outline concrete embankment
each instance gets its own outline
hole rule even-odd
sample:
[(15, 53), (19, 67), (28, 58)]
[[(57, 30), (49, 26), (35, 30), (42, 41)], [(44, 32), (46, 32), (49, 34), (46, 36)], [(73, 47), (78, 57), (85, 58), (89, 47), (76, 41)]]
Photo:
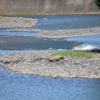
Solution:
[(94, 2), (94, 0), (0, 0), (0, 14), (7, 14), (5, 15), (9, 14), (13, 15), (14, 14), (18, 14), (18, 12), (21, 16), (21, 14), (23, 15), (27, 14), (26, 15), (28, 14), (30, 15), (34, 14), (32, 15), (36, 14), (49, 15), (57, 14), (55, 15), (60, 14), (100, 14), (100, 11)]

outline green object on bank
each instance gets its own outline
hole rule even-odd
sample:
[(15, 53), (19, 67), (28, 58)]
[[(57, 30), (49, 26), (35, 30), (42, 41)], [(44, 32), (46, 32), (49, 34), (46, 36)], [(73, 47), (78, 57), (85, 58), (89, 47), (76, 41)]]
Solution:
[(95, 0), (95, 3), (98, 7), (100, 10), (100, 0)]
[(92, 58), (93, 56), (94, 55), (90, 52), (80, 51), (63, 51), (61, 52), (54, 52), (53, 51), (52, 56), (54, 56), (58, 55), (71, 57), (82, 58)]

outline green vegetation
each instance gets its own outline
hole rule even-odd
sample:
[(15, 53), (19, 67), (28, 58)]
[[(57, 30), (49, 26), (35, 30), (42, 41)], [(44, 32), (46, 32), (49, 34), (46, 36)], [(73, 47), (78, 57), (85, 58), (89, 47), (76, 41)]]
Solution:
[(0, 15), (7, 16), (24, 16), (35, 15), (39, 15), (35, 12), (0, 12)]
[(89, 52), (81, 51), (63, 51), (61, 52), (56, 52), (52, 53), (52, 56), (54, 56), (58, 55), (71, 57), (82, 58), (92, 58), (93, 56), (93, 54)]
[(100, 0), (95, 0), (95, 3), (98, 7), (100, 10)]

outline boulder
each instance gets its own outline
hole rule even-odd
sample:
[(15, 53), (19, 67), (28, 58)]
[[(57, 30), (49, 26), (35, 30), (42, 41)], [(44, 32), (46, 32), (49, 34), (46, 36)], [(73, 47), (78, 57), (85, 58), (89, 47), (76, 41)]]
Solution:
[(60, 59), (64, 59), (64, 57), (59, 55), (51, 57), (49, 59), (50, 62), (56, 61), (59, 61)]
[(90, 52), (99, 53), (100, 53), (100, 49), (95, 48), (90, 51)]

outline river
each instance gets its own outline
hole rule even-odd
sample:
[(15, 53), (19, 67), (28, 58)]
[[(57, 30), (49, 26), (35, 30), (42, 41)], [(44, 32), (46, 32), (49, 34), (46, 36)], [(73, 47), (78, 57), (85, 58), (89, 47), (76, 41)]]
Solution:
[[(3, 49), (5, 53), (6, 52), (10, 53), (9, 50), (12, 52), (12, 50), (22, 51), (26, 51), (29, 52), (26, 50), (35, 51), (42, 50), (57, 49), (55, 50), (64, 49), (68, 50), (72, 49), (77, 48), (78, 45), (78, 49), (83, 49), (83, 48), (87, 49), (100, 48), (100, 35), (80, 37), (71, 38), (63, 39), (44, 39), (36, 38), (33, 36), (39, 32), (35, 31), (29, 32), (31, 31), (23, 32), (11, 31), (7, 32), (8, 29), (0, 29), (0, 42), (1, 40), (0, 47), (0, 53), (1, 55)], [(42, 30), (46, 30), (51, 31), (60, 30), (77, 29), (86, 28), (99, 27), (100, 25), (100, 15), (67, 15), (62, 15), (58, 16), (33, 16), (35, 17), (29, 16), (30, 17), (38, 19), (38, 23), (33, 27), (28, 29)]]
[[(0, 100), (100, 100), (100, 79), (94, 79), (74, 78), (55, 78), (38, 76), (23, 74), (8, 72), (5, 67), (4, 69), (2, 62), (0, 68)], [(19, 52), (36, 52), (40, 50), (44, 50), (55, 49), (59, 50), (60, 49), (67, 49), (67, 50), (79, 48), (80, 49), (87, 49), (96, 47), (100, 48), (100, 35), (90, 36), (86, 36), (64, 39), (57, 40), (45, 39), (34, 38), (34, 34), (38, 34), (35, 32), (5, 32), (6, 29), (0, 29), (0, 54), (6, 53)], [(63, 15), (65, 16), (36, 16), (33, 18), (37, 18), (39, 21), (35, 27), (32, 27), (35, 29), (50, 30), (48, 31), (59, 30), (73, 29), (91, 27), (96, 27), (100, 26), (100, 15), (71, 15), (67, 16)]]
[(6, 72), (6, 70), (2, 68), (0, 70), (3, 72), (0, 72), (0, 100), (100, 100), (100, 79), (91, 79), (73, 78), (57, 78), (43, 77), (31, 75), (23, 75), (16, 73), (10, 72)]

